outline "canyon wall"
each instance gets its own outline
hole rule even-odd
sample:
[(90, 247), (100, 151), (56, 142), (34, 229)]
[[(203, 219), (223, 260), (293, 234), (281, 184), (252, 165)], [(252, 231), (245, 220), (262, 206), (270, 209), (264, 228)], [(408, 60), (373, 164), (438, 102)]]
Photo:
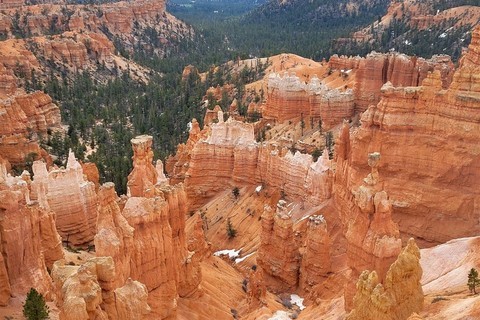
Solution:
[(9, 303), (10, 296), (26, 295), (30, 288), (34, 287), (49, 299), (53, 299), (54, 289), (48, 272), (52, 267), (54, 261), (63, 258), (63, 252), (61, 248), (61, 240), (56, 230), (54, 211), (43, 208), (30, 200), (28, 186), (23, 177), (14, 177), (7, 175), (4, 165), (0, 163), (0, 210), (1, 220), (0, 235), (1, 239), (0, 252), (0, 280), (1, 284), (0, 297), (0, 305), (4, 306)]
[(330, 128), (344, 119), (352, 117), (354, 113), (354, 96), (352, 90), (347, 90), (331, 89), (324, 85), (315, 75), (311, 78), (309, 83), (303, 83), (296, 75), (285, 73), (283, 76), (273, 73), (268, 76), (268, 87), (266, 103), (263, 107), (262, 112), (262, 116), (267, 119), (274, 119), (280, 123), (287, 120), (299, 120), (302, 116), (305, 122), (312, 121), (317, 122), (321, 118), (325, 128)]
[(333, 177), (327, 152), (314, 163), (311, 155), (297, 153), (293, 154), (287, 149), (273, 144), (255, 142), (253, 125), (237, 121), (230, 118), (226, 122), (220, 121), (213, 124), (202, 132), (193, 133), (185, 145), (180, 145), (178, 154), (167, 161), (167, 169), (172, 181), (180, 181), (184, 178), (189, 204), (189, 209), (195, 209), (217, 193), (235, 185), (256, 184), (263, 184), (283, 191), (287, 196), (299, 199), (312, 205), (317, 205), (331, 196), (331, 181)]
[(40, 136), (46, 137), (48, 130), (60, 130), (60, 112), (58, 107), (54, 104), (49, 96), (41, 92), (36, 92), (31, 94), (27, 94), (19, 92), (19, 93), (2, 100), (0, 100), (0, 122), (4, 124), (0, 129), (0, 155), (12, 164), (23, 164), (28, 156), (32, 156), (34, 160), (42, 158), (51, 162), (48, 155), (39, 145)]
[(45, 163), (40, 161), (35, 161), (33, 165), (34, 179), (32, 183), (33, 192), (32, 197), (38, 197), (36, 191), (39, 187), (46, 190), (46, 203), (41, 199), (42, 204), (55, 212), (57, 227), (59, 233), (67, 244), (75, 246), (89, 244), (93, 239), (96, 232), (97, 214), (97, 197), (94, 183), (86, 180), (84, 176), (82, 167), (75, 158), (74, 154), (70, 151), (67, 163), (66, 169), (53, 169), (47, 172)]
[(419, 87), (395, 87), (389, 82), (382, 87), (382, 99), (376, 106), (372, 106), (362, 115), (360, 127), (353, 131), (350, 138), (347, 128), (342, 134), (342, 138), (337, 142), (336, 169), (334, 188), (336, 201), (341, 212), (350, 212), (352, 200), (351, 190), (355, 190), (369, 170), (364, 160), (368, 152), (381, 151), (382, 160), (378, 168), (382, 173), (384, 189), (392, 200), (392, 218), (399, 224), (399, 228), (404, 238), (412, 236), (418, 239), (422, 246), (440, 243), (456, 238), (476, 235), (479, 231), (478, 222), (480, 211), (478, 206), (480, 194), (475, 186), (480, 176), (480, 153), (477, 147), (480, 133), (480, 121), (478, 109), (480, 100), (479, 80), (476, 76), (480, 67), (479, 50), (480, 28), (474, 32), (472, 42), (467, 53), (461, 61), (460, 67), (455, 72), (451, 84), (445, 89), (441, 71), (436, 71), (428, 75)]
[(452, 79), (454, 67), (449, 56), (434, 56), (430, 59), (411, 57), (401, 54), (396, 53), (384, 54), (372, 52), (364, 58), (360, 60), (356, 74), (355, 93), (355, 112), (364, 112), (369, 106), (378, 104), (382, 96), (381, 89), (384, 84), (389, 82), (398, 87), (420, 86), (428, 73), (437, 70), (441, 72), (442, 87), (447, 88)]
[(351, 313), (347, 316), (346, 320), (365, 320), (369, 319), (388, 320), (405, 320), (411, 316), (414, 312), (420, 312), (423, 308), (423, 301), (424, 299), (422, 287), (420, 282), (422, 275), (422, 269), (420, 265), (420, 252), (414, 240), (410, 239), (407, 245), (402, 251), (396, 260), (389, 268), (383, 284), (380, 283), (379, 278), (375, 271), (371, 272), (367, 271), (363, 271), (357, 283), (357, 290), (354, 300), (354, 308)]

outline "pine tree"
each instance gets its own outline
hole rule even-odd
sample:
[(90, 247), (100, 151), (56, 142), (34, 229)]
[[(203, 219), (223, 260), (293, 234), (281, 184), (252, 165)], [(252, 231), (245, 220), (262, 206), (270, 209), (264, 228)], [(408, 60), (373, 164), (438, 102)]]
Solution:
[(31, 288), (27, 295), (26, 301), (23, 306), (23, 314), (27, 320), (43, 320), (49, 318), (49, 309), (42, 294), (38, 293), (34, 288)]
[(227, 235), (229, 239), (236, 237), (237, 231), (233, 226), (230, 220), (230, 218), (228, 218), (227, 221), (227, 225), (226, 227), (227, 231)]
[(476, 294), (476, 286), (480, 284), (480, 280), (478, 277), (478, 273), (476, 269), (474, 268), (472, 268), (469, 273), (468, 276), (468, 280), (467, 284), (469, 288), (469, 289), (472, 293)]

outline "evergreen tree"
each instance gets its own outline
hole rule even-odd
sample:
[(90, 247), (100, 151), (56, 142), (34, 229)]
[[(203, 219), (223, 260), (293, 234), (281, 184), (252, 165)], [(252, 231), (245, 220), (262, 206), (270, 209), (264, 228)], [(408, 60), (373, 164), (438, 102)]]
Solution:
[(230, 218), (227, 219), (227, 224), (226, 228), (227, 232), (227, 235), (229, 239), (233, 238), (237, 235), (237, 231), (233, 226), (230, 220)]
[(45, 302), (43, 295), (39, 293), (33, 288), (31, 288), (27, 295), (25, 303), (23, 306), (23, 314), (27, 320), (43, 320), (49, 318), (49, 309)]
[(470, 292), (476, 294), (476, 286), (480, 284), (480, 280), (478, 277), (478, 273), (476, 269), (474, 268), (472, 268), (469, 273), (468, 276), (468, 280), (467, 284), (469, 288)]

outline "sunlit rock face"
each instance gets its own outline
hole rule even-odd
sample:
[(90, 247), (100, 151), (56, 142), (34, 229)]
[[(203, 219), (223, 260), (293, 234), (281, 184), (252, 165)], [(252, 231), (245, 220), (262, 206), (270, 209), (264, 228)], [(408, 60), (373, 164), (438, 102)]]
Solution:
[(407, 245), (402, 251), (395, 262), (389, 268), (384, 281), (380, 283), (379, 278), (376, 272), (363, 271), (357, 282), (357, 289), (354, 300), (354, 308), (351, 313), (347, 316), (347, 320), (377, 319), (382, 320), (404, 320), (408, 318), (415, 312), (420, 312), (423, 308), (423, 301), (424, 299), (422, 287), (420, 282), (422, 275), (422, 269), (420, 265), (420, 252), (414, 240), (410, 239)]
[(480, 53), (478, 47), (480, 31), (478, 28), (473, 34), (473, 39), (468, 51), (461, 61), (460, 66), (454, 73), (452, 82), (446, 88), (442, 74), (439, 70), (429, 74), (418, 87), (395, 87), (389, 82), (381, 88), (382, 96), (381, 101), (375, 106), (370, 106), (362, 115), (361, 126), (349, 134), (348, 129), (344, 130), (337, 144), (335, 187), (335, 198), (341, 212), (347, 212), (352, 209), (353, 200), (351, 191), (358, 187), (369, 170), (364, 160), (369, 152), (380, 151), (383, 159), (378, 166), (383, 182), (383, 187), (392, 201), (392, 217), (398, 224), (403, 238), (416, 237), (422, 246), (442, 243), (454, 238), (477, 235), (480, 230), (477, 222), (480, 217), (478, 202), (480, 192), (476, 185), (480, 175), (478, 140), (480, 136), (480, 84), (478, 76)]
[(55, 222), (55, 213), (30, 199), (27, 182), (21, 177), (13, 177), (6, 174), (4, 164), (0, 164), (0, 236), (2, 240), (0, 247), (1, 252), (0, 259), (0, 281), (1, 285), (0, 296), (0, 305), (4, 306), (8, 304), (11, 296), (26, 295), (32, 286), (49, 299), (53, 298), (54, 291), (51, 279), (48, 272), (52, 267), (54, 261), (63, 258), (63, 253), (61, 245), (61, 239), (57, 232)]
[(92, 242), (96, 232), (97, 214), (97, 196), (94, 183), (86, 180), (84, 176), (82, 166), (75, 158), (74, 153), (70, 151), (67, 163), (66, 169), (53, 169), (48, 173), (44, 162), (38, 161), (34, 162), (33, 167), (34, 176), (33, 181), (35, 197), (37, 196), (35, 191), (37, 187), (46, 191), (46, 200), (39, 196), (39, 200), (42, 205), (47, 206), (56, 213), (56, 222), (58, 231), (64, 241), (73, 246), (84, 245)]

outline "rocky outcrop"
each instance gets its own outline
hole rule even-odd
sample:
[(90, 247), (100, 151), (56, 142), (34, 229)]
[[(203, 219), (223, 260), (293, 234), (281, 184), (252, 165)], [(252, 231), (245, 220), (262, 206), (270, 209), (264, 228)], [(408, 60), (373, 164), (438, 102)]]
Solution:
[(204, 135), (201, 130), (197, 120), (193, 118), (190, 125), (189, 138), (185, 144), (178, 144), (176, 154), (167, 158), (165, 166), (166, 171), (169, 175), (171, 184), (176, 184), (180, 182), (184, 182), (191, 158), (193, 149), (195, 145)]
[(337, 89), (331, 89), (326, 86), (315, 76), (311, 78), (309, 83), (304, 83), (296, 76), (287, 73), (283, 76), (273, 73), (268, 78), (268, 85), (267, 100), (262, 113), (262, 117), (274, 119), (280, 123), (287, 120), (301, 120), (302, 117), (311, 121), (317, 122), (320, 118), (325, 128), (330, 128), (344, 120), (352, 117), (354, 113), (354, 96), (352, 90), (341, 91)]
[(371, 104), (375, 105), (379, 102), (382, 95), (380, 90), (384, 84), (390, 81), (394, 86), (407, 87), (421, 85), (428, 73), (437, 70), (441, 72), (442, 86), (444, 88), (448, 87), (452, 79), (454, 67), (452, 62), (449, 56), (434, 56), (430, 59), (417, 58), (395, 53), (387, 54), (372, 52), (359, 62), (358, 69), (356, 73), (355, 96), (355, 111), (364, 112)]
[(98, 195), (98, 209), (97, 232), (94, 239), (95, 248), (97, 256), (108, 256), (112, 257), (115, 267), (116, 272), (114, 281), (115, 287), (119, 287), (124, 284), (131, 274), (130, 267), (131, 254), (133, 247), (134, 228), (132, 228), (122, 214), (117, 202), (117, 197), (113, 183), (106, 183), (100, 187)]
[(420, 281), (422, 274), (422, 269), (420, 265), (420, 252), (414, 240), (410, 239), (407, 245), (389, 269), (386, 275), (385, 280), (382, 285), (376, 272), (363, 271), (357, 283), (357, 292), (354, 299), (354, 308), (351, 313), (347, 316), (347, 320), (373, 319), (384, 320), (404, 320), (408, 318), (415, 312), (421, 311), (423, 307), (423, 293)]
[[(33, 166), (34, 178), (32, 188), (42, 205), (47, 206), (56, 213), (56, 221), (58, 232), (67, 243), (74, 246), (89, 244), (92, 241), (96, 232), (97, 208), (97, 197), (94, 183), (85, 180), (83, 173), (82, 167), (75, 158), (74, 154), (70, 150), (66, 169), (53, 169), (48, 173), (44, 162), (36, 161)], [(46, 190), (46, 203), (42, 195), (37, 194), (36, 189)]]
[(267, 291), (263, 276), (263, 270), (257, 266), (253, 266), (249, 272), (247, 290), (247, 300), (249, 312), (250, 311), (256, 310), (266, 304), (266, 295)]
[(218, 192), (235, 185), (248, 184), (263, 184), (282, 191), (290, 197), (300, 199), (313, 205), (317, 205), (331, 196), (331, 188), (333, 176), (330, 166), (330, 162), (326, 153), (314, 163), (311, 155), (298, 153), (293, 154), (287, 149), (274, 144), (259, 144), (254, 141), (254, 125), (237, 121), (230, 118), (226, 122), (221, 121), (213, 124), (206, 130), (192, 134), (186, 145), (180, 145), (176, 156), (167, 160), (167, 169), (172, 181), (177, 181), (184, 177), (185, 185), (189, 203), (189, 209), (195, 209)]
[(41, 208), (37, 204), (30, 202), (27, 184), (21, 177), (14, 177), (6, 175), (2, 164), (3, 168), (0, 173), (3, 181), (0, 185), (0, 236), (1, 240), (0, 251), (0, 281), (2, 289), (0, 293), (0, 305), (8, 305), (10, 296), (25, 295), (32, 286), (49, 299), (53, 298), (53, 288), (51, 279), (47, 270), (52, 268), (52, 262), (63, 257), (60, 238), (56, 231), (54, 213), (46, 208)]
[(300, 270), (300, 279), (299, 283), (302, 288), (307, 290), (313, 286), (318, 284), (325, 280), (331, 270), (331, 259), (330, 255), (331, 245), (327, 229), (327, 224), (324, 217), (320, 215), (321, 216), (310, 216), (308, 221), (307, 230), (304, 253), (302, 255)]
[(152, 136), (142, 135), (131, 140), (134, 154), (132, 158), (133, 160), (133, 171), (129, 174), (127, 183), (128, 191), (128, 195), (134, 197), (152, 197), (155, 193), (154, 186), (157, 181), (157, 173), (153, 164), (153, 157), (152, 144), (153, 138)]
[(361, 121), (362, 125), (352, 134), (351, 141), (340, 142), (341, 147), (350, 151), (340, 151), (341, 155), (337, 156), (337, 168), (335, 180), (335, 197), (343, 213), (350, 211), (351, 193), (368, 172), (364, 160), (367, 152), (381, 150), (383, 159), (379, 166), (382, 173), (384, 189), (392, 200), (392, 218), (397, 221), (404, 238), (412, 236), (420, 239), (422, 245), (429, 245), (444, 242), (450, 239), (476, 235), (479, 231), (478, 221), (480, 212), (476, 203), (480, 196), (475, 182), (480, 178), (479, 153), (476, 147), (480, 131), (480, 121), (478, 113), (480, 94), (476, 73), (480, 69), (478, 44), (480, 33), (478, 29), (473, 34), (472, 44), (463, 59), (459, 69), (455, 71), (452, 82), (448, 88), (444, 89), (441, 72), (436, 71), (428, 75), (419, 87), (395, 87), (389, 83), (382, 87), (382, 101), (376, 106), (370, 107), (363, 115)]
[(351, 309), (353, 295), (355, 291), (354, 282), (364, 270), (375, 270), (380, 282), (383, 282), (388, 269), (400, 252), (401, 248), (401, 242), (398, 227), (392, 220), (391, 213), (391, 204), (385, 191), (381, 190), (380, 178), (378, 171), (378, 167), (380, 160), (380, 153), (369, 153), (368, 163), (371, 168), (371, 173), (364, 179), (363, 184), (354, 193), (354, 200), (355, 206), (351, 212), (348, 212), (347, 216), (342, 218), (345, 224), (345, 235), (347, 242), (347, 249), (348, 265), (351, 269), (350, 279), (345, 288), (345, 305), (347, 310)]
[(295, 289), (298, 283), (298, 276), (300, 265), (300, 255), (295, 241), (293, 227), (293, 222), (289, 214), (289, 210), (284, 200), (280, 200), (275, 213), (269, 206), (266, 206), (262, 215), (262, 222), (261, 241), (257, 256), (257, 262), (264, 271), (266, 285), (268, 289), (277, 292), (284, 292), (287, 290)]
[(0, 129), (0, 155), (12, 164), (23, 164), (28, 156), (32, 156), (34, 160), (42, 157), (51, 162), (45, 151), (41, 149), (38, 143), (40, 136), (47, 136), (47, 130), (58, 130), (60, 127), (60, 111), (49, 96), (41, 92), (37, 92), (30, 94), (20, 93), (4, 100), (0, 101), (0, 122), (4, 124)]
[(60, 308), (60, 319), (65, 320), (81, 319), (83, 320), (106, 319), (120, 319), (125, 320), (134, 318), (145, 319), (150, 312), (150, 308), (147, 302), (147, 298), (148, 294), (145, 286), (137, 281), (127, 280), (124, 286), (116, 288), (114, 284), (116, 274), (115, 269), (115, 265), (111, 257), (99, 257), (90, 259), (80, 266), (75, 266), (65, 265), (64, 260), (56, 261), (52, 274), (57, 290), (57, 304)]

